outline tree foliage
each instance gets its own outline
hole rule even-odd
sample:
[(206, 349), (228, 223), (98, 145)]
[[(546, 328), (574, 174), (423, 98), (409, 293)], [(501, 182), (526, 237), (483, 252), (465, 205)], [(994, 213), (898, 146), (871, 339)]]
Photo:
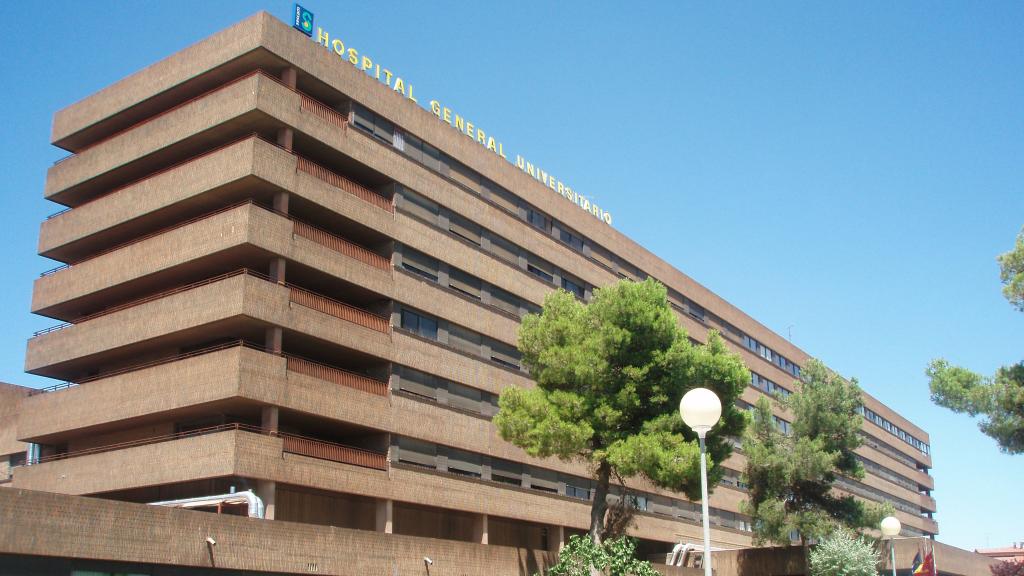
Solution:
[(760, 399), (753, 412), (753, 420), (744, 437), (743, 446), (748, 461), (744, 476), (749, 488), (749, 498), (742, 506), (743, 511), (752, 516), (755, 541), (789, 544), (791, 531), (798, 531), (802, 540), (818, 539), (843, 526), (855, 529), (874, 526), (890, 508), (869, 506), (851, 496), (839, 496), (833, 492), (833, 485), (839, 474), (854, 479), (862, 479), (865, 471), (853, 452), (860, 445), (861, 393), (856, 381), (847, 382), (816, 360), (810, 360), (801, 371), (800, 388), (784, 400), (775, 401), (792, 412), (791, 434), (784, 434), (775, 423), (772, 410), (772, 401), (767, 398)]
[(585, 461), (595, 469), (596, 485), (591, 513), (590, 538), (599, 543), (604, 534), (610, 478), (645, 477), (658, 486), (685, 493), (694, 500), (700, 496), (699, 450), (695, 434), (684, 425), (677, 411), (681, 396), (692, 388), (705, 387), (717, 392), (723, 407), (722, 419), (708, 436), (709, 484), (713, 487), (724, 473), (718, 465), (732, 453), (726, 435), (740, 435), (746, 420), (734, 404), (750, 377), (740, 358), (728, 350), (718, 334), (711, 332), (706, 345), (692, 345), (669, 306), (664, 287), (652, 279), (637, 283), (625, 281), (597, 290), (591, 302), (584, 305), (566, 291), (553, 292), (546, 298), (541, 314), (526, 316), (520, 329), (519, 350), (537, 386), (531, 389), (509, 387), (502, 392), (494, 421), (501, 436), (535, 456)]
[[(942, 359), (932, 360), (926, 371), (930, 384), (931, 398), (934, 403), (960, 413), (966, 413), (972, 416), (982, 416), (979, 427), (983, 433), (995, 439), (1001, 451), (1010, 454), (1024, 454), (1024, 362), (999, 368), (993, 377), (986, 377), (962, 367), (955, 366)], [(998, 257), (1004, 294), (1014, 308), (1024, 312), (1024, 228), (1018, 235), (1014, 249)]]
[(1003, 292), (1008, 301), (1018, 310), (1024, 312), (1024, 227), (1017, 236), (1015, 248), (997, 257), (1000, 268), (1000, 276), (1003, 286)]
[(965, 368), (951, 365), (944, 359), (933, 360), (926, 371), (930, 384), (932, 402), (957, 412), (984, 416), (979, 423), (980, 430), (997, 441), (1001, 451), (1010, 454), (1024, 453), (1024, 362), (1009, 366), (1000, 367), (993, 378), (984, 377)]
[(601, 544), (596, 544), (588, 538), (573, 535), (560, 553), (558, 563), (547, 570), (547, 576), (590, 576), (597, 574), (608, 576), (660, 576), (649, 562), (635, 558), (636, 543), (633, 539), (626, 537), (610, 539)]
[(993, 576), (1024, 576), (1024, 562), (1002, 561), (990, 566), (990, 571)]
[(854, 536), (849, 530), (841, 529), (834, 532), (816, 545), (809, 553), (810, 576), (875, 576), (878, 563), (878, 556), (873, 544), (862, 537)]

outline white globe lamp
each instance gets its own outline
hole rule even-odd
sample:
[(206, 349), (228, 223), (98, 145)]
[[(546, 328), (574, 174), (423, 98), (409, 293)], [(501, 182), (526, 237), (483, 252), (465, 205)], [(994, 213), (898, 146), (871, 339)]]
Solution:
[(719, 421), (722, 409), (720, 400), (714, 392), (705, 388), (696, 388), (687, 392), (681, 400), (679, 410), (684, 423), (688, 426), (698, 435), (700, 450), (700, 463), (702, 498), (702, 518), (704, 542), (704, 557), (702, 562), (704, 569), (705, 576), (712, 576), (711, 559), (706, 456), (705, 435)]

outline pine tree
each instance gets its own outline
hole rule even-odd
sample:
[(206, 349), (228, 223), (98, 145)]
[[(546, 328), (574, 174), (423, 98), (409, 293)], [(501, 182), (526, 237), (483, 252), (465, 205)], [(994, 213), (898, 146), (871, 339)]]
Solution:
[(750, 497), (742, 506), (743, 511), (752, 517), (756, 543), (789, 543), (792, 531), (799, 532), (802, 543), (825, 536), (841, 525), (854, 529), (874, 526), (890, 508), (866, 505), (849, 495), (836, 495), (832, 489), (839, 474), (855, 480), (863, 478), (864, 471), (853, 450), (860, 446), (861, 393), (856, 381), (847, 382), (816, 360), (811, 360), (802, 368), (799, 389), (785, 400), (775, 401), (793, 414), (790, 435), (783, 434), (776, 425), (772, 410), (772, 400), (760, 398), (753, 412), (753, 421), (744, 437), (743, 448), (748, 461), (744, 476), (750, 488)]
[(723, 473), (719, 465), (732, 451), (726, 437), (740, 435), (745, 425), (745, 417), (734, 405), (750, 377), (740, 358), (728, 350), (718, 334), (711, 332), (706, 345), (692, 344), (669, 306), (664, 286), (651, 279), (637, 283), (625, 281), (597, 290), (591, 302), (585, 305), (564, 290), (551, 293), (546, 299), (541, 314), (526, 316), (520, 329), (519, 348), (537, 386), (531, 389), (511, 387), (502, 392), (494, 421), (502, 437), (534, 455), (586, 462), (595, 471), (596, 487), (591, 511), (590, 538), (599, 544), (606, 534), (607, 497), (611, 479), (644, 476), (657, 486), (686, 493), (692, 500), (700, 497), (699, 450), (696, 435), (684, 425), (678, 413), (678, 404), (685, 391), (706, 386), (719, 396), (723, 409), (721, 421), (709, 434), (707, 443), (710, 463), (709, 482), (713, 487)]

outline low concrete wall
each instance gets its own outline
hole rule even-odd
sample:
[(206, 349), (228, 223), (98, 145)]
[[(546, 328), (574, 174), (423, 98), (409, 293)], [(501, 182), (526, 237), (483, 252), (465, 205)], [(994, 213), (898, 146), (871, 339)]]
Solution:
[[(473, 574), (531, 576), (555, 562), (555, 553), (500, 546), (491, 546), (279, 521), (263, 520), (24, 490), (15, 488), (0, 491), (0, 554), (110, 561), (297, 574), (346, 575), (384, 574), (389, 575), (460, 576)], [(207, 536), (216, 540), (216, 547), (206, 544)], [(433, 564), (427, 568), (424, 557), (432, 558)]]

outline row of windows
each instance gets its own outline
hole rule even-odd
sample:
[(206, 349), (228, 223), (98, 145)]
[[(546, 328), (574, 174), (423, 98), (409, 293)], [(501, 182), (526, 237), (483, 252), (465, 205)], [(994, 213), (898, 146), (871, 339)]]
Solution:
[(860, 411), (864, 418), (891, 433), (920, 451), (925, 454), (928, 454), (930, 449), (929, 445), (911, 435), (875, 412), (868, 408), (864, 407)]
[(438, 284), (455, 290), (480, 302), (519, 316), (529, 313), (539, 313), (542, 309), (533, 303), (512, 294), (449, 265), (406, 246), (398, 246), (396, 252), (401, 260), (398, 264), (401, 268)]
[(408, 393), (464, 411), (490, 418), (498, 412), (498, 396), (485, 391), (448, 380), (440, 377), (403, 366), (396, 366), (393, 384), (398, 390)]
[(920, 490), (919, 484), (915, 481), (861, 456), (857, 454), (857, 459), (864, 465), (865, 469), (874, 475), (882, 478), (915, 492)]
[(913, 469), (917, 469), (917, 464), (914, 459), (886, 443), (882, 442), (863, 432), (861, 432), (862, 443), (900, 462)]
[[(354, 104), (353, 124), (423, 165), (457, 182), (475, 193), (510, 212), (581, 254), (590, 258), (622, 277), (640, 281), (648, 277), (643, 271), (592, 242), (465, 165), (358, 104)], [(799, 377), (799, 367), (785, 357), (762, 345), (726, 322), (720, 321), (723, 330), (734, 335), (757, 354), (794, 376)], [(706, 321), (707, 312), (703, 307), (670, 288), (669, 299), (680, 309), (702, 322)], [(530, 271), (551, 282), (554, 275), (535, 265)], [(582, 282), (570, 281), (570, 285), (561, 286), (578, 294), (582, 293)], [(573, 288), (573, 284), (581, 287), (578, 291)]]
[(800, 370), (799, 366), (748, 335), (743, 335), (743, 344), (750, 350), (762, 358), (774, 364), (784, 371), (789, 373), (798, 378), (800, 375)]
[(400, 311), (400, 327), (422, 337), (442, 343), (461, 351), (490, 360), (507, 367), (519, 370), (521, 355), (515, 347), (495, 340), (444, 320), (440, 320), (418, 311), (403, 307)]
[(919, 517), (923, 512), (920, 506), (861, 483), (844, 477), (837, 477), (835, 484), (845, 490), (853, 494), (878, 502), (887, 502), (893, 505), (896, 509)]
[(451, 233), (472, 243), (486, 252), (516, 267), (523, 269), (547, 283), (556, 285), (574, 294), (577, 298), (584, 299), (588, 297), (588, 287), (584, 282), (564, 272), (545, 260), (496, 235), (477, 224), (459, 215), (442, 208), (437, 204), (403, 187), (400, 192), (401, 200), (398, 205), (399, 210), (406, 214), (447, 230)]
[[(590, 479), (557, 472), (550, 470), (436, 444), (406, 437), (397, 437), (392, 444), (392, 461), (449, 472), (453, 474), (590, 501), (594, 496), (594, 482)], [(678, 518), (686, 518), (696, 522), (700, 522), (700, 506), (696, 503), (643, 492), (630, 492), (627, 496), (629, 505), (640, 511)], [(717, 508), (710, 508), (711, 524), (749, 531), (750, 517)], [(612, 494), (608, 496), (611, 502), (617, 502), (621, 495)]]
[(751, 372), (751, 385), (756, 388), (761, 390), (771, 395), (774, 395), (783, 398), (787, 397), (791, 394), (790, 390), (777, 384), (774, 382), (752, 371)]

